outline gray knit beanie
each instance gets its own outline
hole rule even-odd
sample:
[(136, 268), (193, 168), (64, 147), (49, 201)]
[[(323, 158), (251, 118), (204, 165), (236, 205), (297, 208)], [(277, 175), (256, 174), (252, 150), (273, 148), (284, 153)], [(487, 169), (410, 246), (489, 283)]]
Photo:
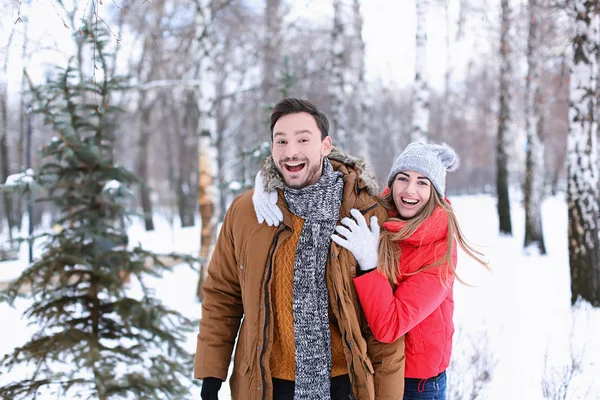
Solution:
[(414, 171), (422, 174), (430, 180), (439, 194), (443, 197), (445, 196), (446, 176), (446, 172), (455, 171), (459, 165), (459, 158), (454, 150), (445, 143), (438, 145), (413, 142), (408, 145), (395, 161), (388, 177), (388, 187), (391, 187), (394, 180), (397, 174), (402, 171)]

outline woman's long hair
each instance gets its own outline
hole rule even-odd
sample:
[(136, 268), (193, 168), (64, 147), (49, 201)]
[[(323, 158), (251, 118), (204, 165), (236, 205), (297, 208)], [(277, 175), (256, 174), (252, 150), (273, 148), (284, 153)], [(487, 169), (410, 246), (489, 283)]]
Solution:
[[(425, 220), (431, 216), (435, 209), (439, 207), (446, 213), (448, 221), (447, 250), (443, 257), (439, 258), (432, 264), (423, 266), (416, 271), (404, 275), (409, 276), (437, 267), (444, 266), (440, 272), (440, 278), (444, 284), (450, 274), (462, 283), (467, 284), (459, 278), (456, 272), (456, 267), (452, 257), (456, 242), (465, 252), (479, 263), (489, 270), (488, 263), (482, 260), (483, 254), (470, 246), (461, 231), (455, 214), (450, 204), (444, 200), (431, 184), (431, 195), (421, 212), (407, 221), (405, 225), (397, 232), (391, 232), (384, 228), (381, 234), (378, 257), (379, 263), (378, 270), (394, 285), (399, 281), (402, 275), (400, 265), (401, 249), (397, 242), (410, 237)], [(390, 192), (381, 199), (386, 209), (398, 211), (394, 203), (392, 187)]]

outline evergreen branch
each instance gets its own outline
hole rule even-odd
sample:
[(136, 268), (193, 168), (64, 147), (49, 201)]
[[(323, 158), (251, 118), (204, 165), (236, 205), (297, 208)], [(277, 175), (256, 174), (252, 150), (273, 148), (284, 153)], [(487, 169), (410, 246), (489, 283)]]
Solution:
[[(45, 99), (43, 97), (39, 90), (35, 86), (32, 81), (26, 69), (24, 69), (23, 72), (26, 79), (29, 87), (37, 101), (41, 104), (45, 103), (46, 100), (46, 105), (42, 109), (45, 114), (49, 117), (53, 117), (54, 115), (50, 113), (48, 105), (51, 99)], [(60, 129), (56, 129), (56, 133), (60, 136), (62, 140), (66, 145), (70, 147), (72, 146), (71, 142), (65, 138), (66, 133), (61, 131)], [(51, 119), (53, 127), (57, 128), (57, 124), (55, 123), (55, 119)], [(65, 75), (65, 83), (66, 81), (66, 73)], [(68, 94), (68, 90), (66, 93)]]
[[(57, 221), (59, 229), (47, 233), (41, 258), (29, 266), (10, 286), (3, 298), (12, 299), (27, 291), (32, 302), (23, 315), (38, 327), (36, 333), (24, 344), (5, 357), (0, 364), (2, 368), (19, 364), (35, 363), (33, 378), (0, 389), (0, 393), (27, 393), (33, 382), (50, 385), (61, 384), (63, 397), (74, 387), (89, 392), (89, 398), (130, 397), (176, 399), (184, 396), (192, 383), (189, 374), (193, 357), (182, 346), (186, 333), (193, 331), (193, 323), (178, 312), (163, 305), (144, 281), (147, 276), (158, 277), (167, 268), (161, 256), (138, 246), (128, 250), (129, 243), (123, 221), (135, 213), (126, 210), (124, 201), (131, 193), (130, 185), (141, 183), (134, 173), (113, 164), (111, 155), (114, 143), (118, 108), (109, 105), (110, 93), (126, 86), (126, 80), (108, 73), (104, 50), (104, 38), (96, 20), (96, 31), (81, 38), (98, 50), (94, 55), (95, 65), (104, 70), (102, 82), (80, 82), (76, 85), (77, 75), (70, 62), (54, 81), (37, 88), (26, 78), (35, 100), (35, 109), (44, 115), (44, 120), (58, 136), (42, 149), (43, 163), (34, 180), (49, 193), (35, 201), (51, 201), (61, 214)], [(136, 276), (142, 288), (142, 299), (127, 297), (126, 276)], [(196, 257), (170, 253), (169, 257), (195, 268)], [(102, 97), (99, 105), (89, 102), (88, 92)], [(59, 374), (50, 373), (51, 367), (57, 365), (66, 372)], [(112, 180), (119, 181), (118, 185), (105, 185)]]
[[(78, 354), (86, 351), (86, 344), (90, 343), (90, 339), (92, 339), (92, 335), (78, 329), (71, 328), (49, 335), (35, 335), (27, 343), (20, 347), (15, 348), (13, 352), (5, 356), (6, 358), (0, 365), (6, 363), (9, 368), (16, 364), (31, 360), (72, 361), (67, 359), (69, 354)], [(77, 351), (78, 348), (82, 350)]]
[(75, 385), (79, 385), (92, 382), (90, 380), (80, 379), (74, 379), (63, 381), (58, 381), (53, 377), (49, 377), (44, 379), (28, 380), (24, 380), (10, 384), (0, 388), (0, 397), (4, 399), (18, 400), (19, 399), (31, 399), (33, 395), (35, 397), (41, 388), (53, 386), (60, 386), (66, 391)]

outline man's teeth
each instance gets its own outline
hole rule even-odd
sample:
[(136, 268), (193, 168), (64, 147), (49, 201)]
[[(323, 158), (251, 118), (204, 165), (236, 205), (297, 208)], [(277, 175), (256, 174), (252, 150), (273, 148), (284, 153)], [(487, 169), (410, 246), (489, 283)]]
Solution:
[(299, 166), (304, 164), (303, 162), (299, 162), (297, 163), (286, 163), (286, 165), (292, 167)]

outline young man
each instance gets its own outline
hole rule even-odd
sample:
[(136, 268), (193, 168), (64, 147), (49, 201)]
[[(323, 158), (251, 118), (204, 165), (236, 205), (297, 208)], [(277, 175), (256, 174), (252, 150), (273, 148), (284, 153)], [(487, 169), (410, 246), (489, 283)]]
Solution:
[(236, 400), (271, 399), (319, 400), (328, 399), (401, 399), (403, 395), (404, 340), (388, 344), (377, 343), (366, 325), (352, 282), (357, 270), (357, 263), (351, 253), (331, 242), (330, 238), (338, 222), (354, 208), (360, 209), (367, 219), (376, 215), (382, 223), (387, 213), (373, 196), (377, 193), (375, 178), (361, 168), (362, 164), (344, 155), (333, 157), (328, 119), (313, 103), (305, 100), (289, 98), (277, 103), (271, 117), (272, 156), (263, 170), (266, 187), (278, 191), (278, 207), (283, 210), (283, 223), (278, 226), (259, 224), (255, 216), (251, 190), (236, 198), (228, 210), (209, 266), (196, 352), (194, 377), (203, 380), (202, 400), (214, 400), (227, 374), (232, 352), (235, 344), (234, 370), (230, 379), (232, 398)]

